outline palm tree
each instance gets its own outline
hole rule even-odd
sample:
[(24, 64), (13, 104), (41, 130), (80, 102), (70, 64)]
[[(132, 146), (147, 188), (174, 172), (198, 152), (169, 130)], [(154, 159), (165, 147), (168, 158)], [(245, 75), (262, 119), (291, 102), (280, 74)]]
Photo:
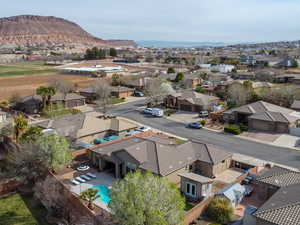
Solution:
[(18, 141), (22, 134), (27, 130), (28, 126), (28, 120), (24, 117), (26, 116), (21, 115), (17, 115), (19, 116), (14, 117), (14, 131), (17, 142)]
[(47, 94), (48, 94), (47, 97), (47, 102), (46, 105), (51, 107), (51, 101), (52, 95), (53, 97), (56, 93), (56, 89), (55, 88), (50, 86), (51, 87), (46, 88), (48, 89)]
[(86, 201), (88, 201), (88, 208), (92, 210), (94, 209), (94, 207), (93, 203), (96, 199), (100, 197), (100, 195), (98, 195), (98, 191), (99, 190), (90, 188), (84, 191), (80, 194), (80, 198)]
[(46, 101), (49, 94), (49, 89), (47, 88), (49, 87), (41, 86), (37, 88), (36, 93), (38, 95), (42, 97), (42, 107), (44, 110), (45, 104), (46, 106)]

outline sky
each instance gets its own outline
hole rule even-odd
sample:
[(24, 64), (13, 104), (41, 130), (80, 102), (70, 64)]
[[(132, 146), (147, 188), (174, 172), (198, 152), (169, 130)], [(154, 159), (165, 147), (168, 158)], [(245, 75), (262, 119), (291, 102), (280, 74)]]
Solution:
[(171, 41), (217, 42), (233, 43), (231, 42), (259, 42), (289, 40), (300, 40), (300, 0), (47, 0), (10, 0), (8, 1), (0, 0), (0, 17), (6, 17), (27, 14), (46, 16), (55, 16), (64, 18), (77, 23), (88, 32), (100, 38), (109, 39), (150, 40)]

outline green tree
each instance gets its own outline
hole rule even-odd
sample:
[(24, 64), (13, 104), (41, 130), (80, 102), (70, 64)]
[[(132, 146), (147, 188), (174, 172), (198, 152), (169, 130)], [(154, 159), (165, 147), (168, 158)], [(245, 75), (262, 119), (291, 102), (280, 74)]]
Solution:
[(298, 61), (296, 60), (292, 60), (291, 67), (296, 68), (299, 66), (298, 63)]
[(199, 93), (204, 93), (205, 91), (205, 89), (203, 87), (199, 86), (197, 87), (196, 87), (195, 91)]
[(54, 170), (52, 171), (56, 172), (68, 165), (72, 162), (73, 157), (70, 149), (70, 145), (66, 138), (62, 136), (59, 136), (55, 134), (54, 134), (47, 136), (43, 136), (37, 140), (37, 144), (40, 149), (47, 155), (49, 155), (49, 169)]
[(49, 94), (49, 90), (48, 87), (44, 86), (41, 86), (37, 88), (36, 93), (38, 95), (42, 97), (42, 108), (44, 109), (46, 105), (47, 98)]
[(171, 184), (165, 179), (148, 172), (137, 171), (137, 172), (127, 174), (125, 178), (113, 184), (111, 191), (110, 189), (111, 200), (108, 207), (111, 209), (114, 216), (124, 225), (142, 225), (146, 224), (157, 225), (176, 225), (183, 224), (185, 200), (181, 195), (177, 187)]
[(93, 203), (96, 199), (100, 197), (101, 196), (97, 194), (99, 190), (90, 188), (86, 190), (82, 192), (81, 191), (80, 198), (86, 201), (88, 201), (88, 208), (92, 210), (94, 209), (94, 207)]
[(171, 68), (168, 68), (167, 73), (169, 74), (176, 73), (175, 69), (173, 67), (169, 67)]
[(19, 141), (20, 138), (23, 133), (27, 130), (28, 126), (28, 121), (25, 116), (21, 115), (17, 115), (19, 116), (14, 117), (14, 132), (16, 140)]
[(180, 72), (178, 73), (177, 74), (175, 80), (175, 82), (179, 82), (183, 80), (184, 78), (184, 73)]
[(20, 138), (20, 141), (23, 142), (34, 142), (38, 140), (42, 135), (42, 128), (37, 127), (33, 126), (30, 127), (24, 132)]
[(47, 92), (47, 99), (46, 104), (47, 106), (51, 106), (51, 101), (52, 97), (56, 94), (56, 89), (55, 88), (50, 86), (51, 87), (47, 87), (48, 91)]
[(114, 48), (110, 48), (109, 53), (110, 56), (113, 57), (117, 57), (117, 50)]
[(233, 216), (233, 208), (229, 200), (226, 199), (221, 197), (215, 197), (210, 203), (208, 206), (207, 210), (207, 214), (209, 217), (222, 224), (228, 224), (231, 220)]
[(112, 75), (112, 86), (117, 86), (121, 85), (121, 79), (120, 81), (121, 77), (119, 74), (115, 73)]

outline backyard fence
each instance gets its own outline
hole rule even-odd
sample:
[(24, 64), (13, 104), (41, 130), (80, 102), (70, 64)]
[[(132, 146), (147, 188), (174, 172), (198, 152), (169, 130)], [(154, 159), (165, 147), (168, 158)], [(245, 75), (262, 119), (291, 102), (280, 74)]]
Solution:
[(213, 198), (213, 196), (210, 197), (202, 201), (186, 213), (184, 223), (185, 225), (189, 225), (191, 223), (203, 214), (209, 204)]

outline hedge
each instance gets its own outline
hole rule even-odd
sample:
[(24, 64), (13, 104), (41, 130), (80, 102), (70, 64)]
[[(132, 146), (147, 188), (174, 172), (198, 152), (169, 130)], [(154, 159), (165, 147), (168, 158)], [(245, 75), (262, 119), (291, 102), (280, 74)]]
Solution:
[(242, 134), (241, 133), (241, 129), (237, 126), (231, 125), (233, 126), (228, 126), (224, 127), (224, 132), (229, 133), (236, 135)]

